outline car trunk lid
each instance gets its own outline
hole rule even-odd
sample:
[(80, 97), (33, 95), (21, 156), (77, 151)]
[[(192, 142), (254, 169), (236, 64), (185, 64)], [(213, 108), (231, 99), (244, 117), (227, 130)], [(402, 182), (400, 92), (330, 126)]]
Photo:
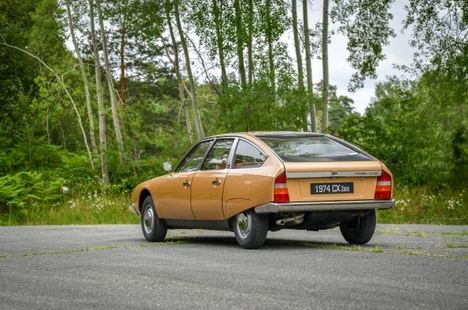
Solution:
[(285, 169), (290, 200), (291, 202), (310, 201), (351, 200), (363, 200), (374, 199), (377, 178), (381, 175), (382, 170), (382, 166), (380, 162), (376, 160), (369, 160), (367, 161), (351, 161), (329, 162), (284, 162)]

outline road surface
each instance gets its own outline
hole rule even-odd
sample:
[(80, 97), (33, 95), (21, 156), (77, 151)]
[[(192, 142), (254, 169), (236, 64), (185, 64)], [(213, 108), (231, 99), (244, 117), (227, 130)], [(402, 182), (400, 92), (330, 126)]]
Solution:
[(259, 250), (245, 250), (237, 246), (232, 233), (200, 230), (171, 230), (165, 243), (147, 243), (143, 239), (138, 225), (94, 225), (81, 226), (0, 227), (0, 309), (233, 309), (337, 309), (468, 309), (468, 226), (390, 225), (378, 225), (376, 233), (368, 246), (347, 246), (337, 229), (319, 232), (291, 231), (270, 232), (265, 246)]

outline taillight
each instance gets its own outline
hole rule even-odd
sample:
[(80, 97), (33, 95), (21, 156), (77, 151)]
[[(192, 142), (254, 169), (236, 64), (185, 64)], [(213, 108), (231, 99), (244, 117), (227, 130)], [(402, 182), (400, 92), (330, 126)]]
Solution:
[(275, 179), (274, 188), (274, 202), (279, 203), (286, 203), (290, 201), (287, 185), (286, 180), (286, 176), (285, 172), (283, 172)]
[(391, 199), (392, 187), (392, 178), (390, 174), (383, 170), (380, 176), (378, 177), (376, 186), (375, 195), (374, 199), (379, 200), (389, 200)]

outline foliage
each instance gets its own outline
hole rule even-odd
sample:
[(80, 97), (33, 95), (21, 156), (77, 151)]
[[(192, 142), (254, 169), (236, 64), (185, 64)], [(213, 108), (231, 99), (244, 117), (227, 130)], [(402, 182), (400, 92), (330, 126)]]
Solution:
[(341, 23), (339, 31), (347, 35), (349, 40), (347, 45), (349, 53), (348, 61), (356, 71), (353, 75), (348, 88), (354, 90), (363, 86), (363, 82), (367, 77), (376, 79), (376, 69), (379, 62), (384, 59), (383, 48), (388, 43), (390, 38), (395, 36), (394, 30), (390, 27), (389, 22), (393, 17), (390, 11), (391, 0), (376, 1), (370, 0), (357, 1), (351, 0), (336, 0), (337, 4), (334, 8), (332, 14), (332, 18)]
[(37, 207), (44, 206), (57, 201), (61, 198), (60, 189), (63, 183), (63, 179), (54, 177), (55, 178), (50, 178), (38, 172), (23, 171), (15, 174), (0, 177), (0, 213), (3, 214), (7, 213), (9, 214), (14, 213), (21, 216), (26, 217), (31, 213), (38, 212)]
[[(169, 40), (164, 5), (175, 1), (100, 0), (103, 14), (94, 18), (103, 22), (105, 33), (97, 32), (98, 58), (103, 58), (103, 37), (108, 40), (111, 71), (110, 83), (102, 76), (104, 99), (104, 135), (107, 140), (107, 153), (97, 145), (92, 151), (93, 169), (87, 156), (81, 125), (90, 141), (92, 133), (83, 78), (89, 82), (91, 119), (98, 124), (94, 54), (90, 42), (90, 1), (26, 0), (22, 1), (4, 0), (0, 2), (0, 223), (71, 223), (130, 222), (126, 208), (126, 195), (140, 181), (163, 174), (162, 161), (176, 162), (193, 142), (187, 131), (199, 111), (202, 127), (209, 134), (234, 131), (273, 130), (308, 130), (309, 111), (306, 92), (296, 84), (298, 79), (286, 41), (292, 28), (288, 3), (281, 0), (208, 0), (196, 1), (178, 0), (182, 31), (188, 39), (189, 62), (193, 67), (195, 88), (192, 95), (184, 54), (180, 50), (180, 43)], [(399, 209), (382, 217), (386, 221), (403, 221), (407, 218), (421, 222), (466, 222), (466, 208), (443, 208), (449, 196), (456, 197), (468, 179), (468, 144), (466, 114), (468, 95), (468, 47), (466, 43), (467, 19), (466, 2), (453, 0), (441, 1), (409, 0), (405, 28), (414, 30), (412, 45), (417, 49), (414, 65), (410, 68), (415, 75), (412, 81), (391, 78), (377, 86), (375, 99), (364, 115), (354, 113), (352, 100), (340, 94), (332, 84), (329, 93), (329, 123), (328, 131), (360, 145), (387, 164), (394, 173), (397, 184), (408, 186), (396, 189), (397, 199), (414, 195), (415, 211), (423, 220)], [(389, 25), (391, 1), (357, 1), (339, 0), (332, 3), (332, 22), (348, 39), (349, 62), (356, 71), (350, 84), (351, 88), (359, 87), (364, 79), (374, 77), (378, 63), (384, 58), (383, 49), (395, 32)], [(77, 35), (78, 53), (68, 46), (69, 26), (64, 3), (71, 7), (71, 21)], [(436, 205), (430, 207), (416, 200), (434, 190), (441, 193)], [(101, 154), (108, 158), (110, 185), (104, 185), (100, 174)], [(312, 100), (317, 108), (317, 120), (324, 109), (320, 99), (322, 86), (317, 83)], [(115, 119), (120, 121), (124, 144), (123, 157), (115, 139)], [(113, 85), (120, 100), (117, 113), (111, 113), (109, 89)], [(312, 54), (316, 55), (321, 43), (313, 38)], [(76, 53), (81, 55), (85, 70), (82, 76)], [(65, 91), (69, 92), (78, 107), (75, 112)], [(179, 51), (179, 66), (174, 65), (174, 51)], [(181, 80), (176, 79), (176, 66), (180, 69)], [(63, 186), (71, 190), (66, 194), (59, 191)], [(184, 107), (188, 107), (188, 123), (185, 118)]]

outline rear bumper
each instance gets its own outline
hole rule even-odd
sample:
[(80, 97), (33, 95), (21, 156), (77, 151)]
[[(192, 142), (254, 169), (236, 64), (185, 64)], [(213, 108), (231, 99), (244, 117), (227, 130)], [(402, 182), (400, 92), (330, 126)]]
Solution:
[(351, 210), (388, 209), (394, 207), (395, 203), (394, 200), (365, 200), (361, 201), (344, 201), (322, 202), (302, 202), (280, 203), (266, 203), (255, 208), (256, 213), (268, 213), (291, 212), (299, 212), (322, 211), (344, 210), (343, 211)]

